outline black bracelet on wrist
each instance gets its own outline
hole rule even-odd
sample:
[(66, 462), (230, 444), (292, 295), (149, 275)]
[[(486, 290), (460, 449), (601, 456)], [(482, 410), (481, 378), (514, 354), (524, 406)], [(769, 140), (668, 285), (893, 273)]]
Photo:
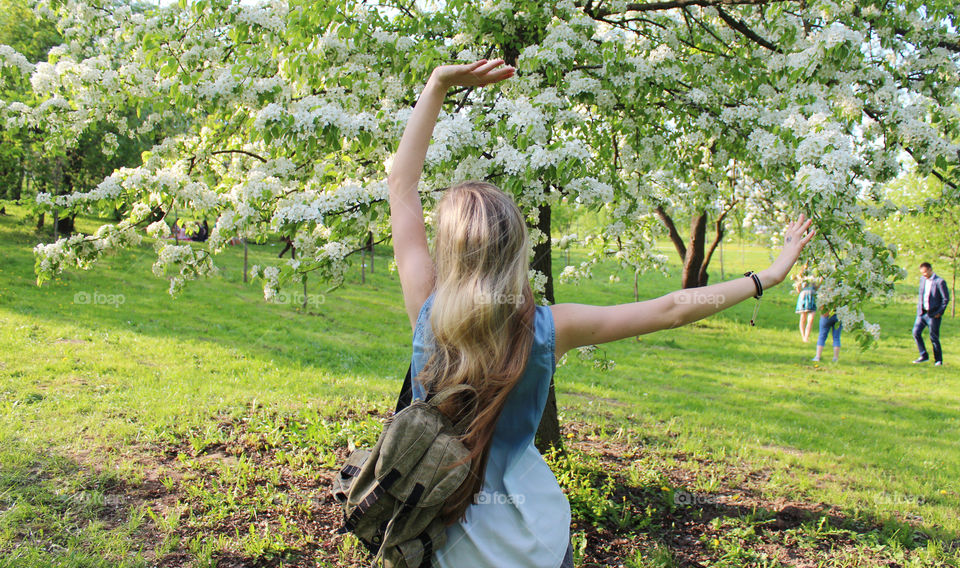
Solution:
[(743, 274), (746, 278), (748, 276), (752, 278), (757, 292), (754, 297), (759, 299), (763, 294), (763, 288), (759, 278), (757, 274), (752, 271), (749, 271)]
[(744, 273), (745, 278), (747, 276), (751, 277), (755, 286), (757, 292), (755, 296), (754, 296), (758, 301), (755, 306), (754, 312), (752, 317), (750, 321), (751, 326), (755, 326), (757, 315), (759, 308), (759, 300), (763, 293), (763, 288), (759, 278), (757, 274), (752, 271), (747, 271), (749, 272)]

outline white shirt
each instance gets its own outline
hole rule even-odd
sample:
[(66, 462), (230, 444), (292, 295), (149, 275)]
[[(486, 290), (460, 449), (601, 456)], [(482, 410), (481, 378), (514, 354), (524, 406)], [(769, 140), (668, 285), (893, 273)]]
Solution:
[(932, 279), (936, 276), (932, 273), (930, 277), (925, 279), (924, 287), (923, 302), (923, 306), (925, 311), (929, 309), (929, 300), (930, 294), (932, 287)]

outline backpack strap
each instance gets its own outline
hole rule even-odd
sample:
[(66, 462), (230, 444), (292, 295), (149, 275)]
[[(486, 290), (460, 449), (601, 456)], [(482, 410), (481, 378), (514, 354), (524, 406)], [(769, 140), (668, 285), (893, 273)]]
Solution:
[(395, 513), (383, 531), (382, 543), (387, 543), (390, 538), (395, 522), (399, 519), (401, 523), (405, 521), (404, 517), (413, 509), (420, 500), (425, 489), (424, 485), (417, 482), (405, 501), (401, 505), (398, 512)]
[(478, 393), (476, 389), (470, 385), (466, 384), (459, 384), (445, 389), (436, 393), (428, 393), (425, 402), (436, 408), (444, 401), (451, 396), (460, 392), (469, 391), (474, 395), (471, 399), (472, 406), (469, 412), (462, 418), (454, 424), (454, 430), (458, 433), (463, 433), (466, 428), (472, 421), (478, 409)]
[(412, 362), (408, 367), (408, 368), (397, 402), (395, 410), (395, 414), (400, 412), (403, 409), (410, 405), (412, 401), (412, 382), (411, 378)]
[(402, 473), (395, 469), (391, 469), (381, 482), (379, 480), (371, 491), (362, 502), (360, 502), (349, 517), (345, 516), (344, 526), (347, 530), (352, 532), (363, 517), (373, 504), (379, 500), (389, 487), (399, 479)]
[(349, 464), (345, 464), (340, 473), (342, 478), (354, 477), (360, 473), (361, 468), (355, 465)]
[(446, 388), (439, 392), (431, 392), (427, 394), (426, 401), (434, 406), (438, 406), (449, 397), (460, 392), (466, 391), (470, 391), (474, 393), (474, 398), (475, 400), (478, 393), (474, 387), (468, 384), (463, 383)]
[[(417, 484), (406, 501), (402, 505), (399, 513), (395, 514), (390, 520), (383, 535), (381, 543), (385, 546), (394, 546), (398, 543), (387, 544), (394, 525), (395, 522), (404, 522), (403, 516), (413, 508), (419, 500), (424, 488), (421, 484)], [(416, 568), (432, 568), (433, 540), (429, 535), (430, 527), (426, 527), (415, 539), (420, 541), (423, 550), (421, 563)], [(382, 556), (383, 548), (377, 550), (375, 561)]]
[(419, 539), (423, 547), (423, 560), (418, 568), (432, 568), (433, 564), (432, 565), (433, 544), (432, 540), (426, 530), (416, 537)]

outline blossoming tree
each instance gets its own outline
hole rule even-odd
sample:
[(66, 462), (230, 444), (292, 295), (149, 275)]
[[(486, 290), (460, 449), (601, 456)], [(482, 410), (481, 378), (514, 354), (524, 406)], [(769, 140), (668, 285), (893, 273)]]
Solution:
[[(50, 146), (71, 145), (92, 121), (109, 120), (121, 131), (148, 132), (160, 122), (179, 120), (184, 128), (160, 140), (137, 167), (117, 170), (91, 191), (62, 196), (37, 195), (40, 205), (70, 209), (115, 199), (135, 204), (129, 217), (89, 235), (76, 235), (36, 247), (39, 282), (70, 265), (88, 266), (107, 250), (138, 242), (138, 225), (155, 237), (167, 233), (166, 221), (149, 222), (155, 214), (217, 219), (205, 248), (157, 242), (156, 274), (169, 276), (173, 293), (188, 279), (214, 271), (213, 257), (231, 237), (257, 238), (273, 233), (293, 240), (299, 255), (284, 263), (259, 269), (267, 300), (285, 283), (312, 273), (335, 285), (342, 281), (350, 253), (362, 248), (371, 232), (377, 242), (388, 238), (385, 171), (423, 79), (440, 62), (499, 55), (518, 68), (518, 76), (497, 89), (454, 91), (437, 126), (422, 187), (429, 206), (436, 190), (462, 178), (488, 179), (512, 194), (528, 218), (534, 239), (532, 283), (545, 302), (553, 302), (550, 214), (558, 205), (605, 208), (609, 224), (593, 235), (577, 235), (591, 250), (589, 261), (562, 270), (561, 278), (589, 275), (591, 265), (609, 255), (637, 270), (663, 263), (652, 246), (663, 229), (684, 262), (683, 286), (702, 285), (729, 211), (739, 208), (751, 227), (772, 237), (800, 210), (815, 219), (819, 237), (808, 246), (809, 266), (825, 279), (820, 302), (838, 302), (841, 322), (866, 342), (879, 335), (879, 327), (863, 317), (864, 302), (889, 299), (900, 270), (893, 262), (895, 250), (865, 228), (866, 219), (883, 218), (898, 207), (878, 197), (878, 186), (899, 172), (904, 155), (957, 194), (959, 44), (953, 1), (705, 0), (537, 2), (449, 0), (422, 8), (407, 2), (289, 2), (239, 3), (226, 0), (185, 1), (138, 14), (119, 2), (67, 0), (56, 8), (66, 43), (34, 67), (9, 49), (0, 49), (4, 73), (25, 73), (43, 100), (38, 105), (3, 104), (2, 116), (9, 128), (48, 124)], [(114, 111), (122, 103), (142, 110), (136, 126)], [(677, 226), (689, 218), (689, 237)]]

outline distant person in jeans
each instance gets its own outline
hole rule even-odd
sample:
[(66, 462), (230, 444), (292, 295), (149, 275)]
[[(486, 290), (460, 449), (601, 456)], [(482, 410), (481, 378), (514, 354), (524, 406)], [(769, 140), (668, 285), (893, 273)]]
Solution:
[(822, 353), (828, 334), (832, 333), (834, 355), (832, 361), (838, 361), (840, 349), (840, 337), (842, 326), (833, 310), (828, 307), (824, 307), (821, 316), (819, 324), (819, 332), (816, 350), (816, 356), (811, 360), (818, 363), (821, 359)]
[(925, 262), (920, 265), (921, 275), (917, 307), (917, 315), (913, 329), (913, 336), (917, 344), (920, 357), (912, 362), (919, 363), (930, 360), (922, 336), (923, 328), (930, 327), (929, 337), (933, 348), (935, 365), (942, 365), (942, 352), (939, 337), (940, 324), (944, 313), (949, 302), (949, 293), (944, 279), (933, 273), (931, 263)]

